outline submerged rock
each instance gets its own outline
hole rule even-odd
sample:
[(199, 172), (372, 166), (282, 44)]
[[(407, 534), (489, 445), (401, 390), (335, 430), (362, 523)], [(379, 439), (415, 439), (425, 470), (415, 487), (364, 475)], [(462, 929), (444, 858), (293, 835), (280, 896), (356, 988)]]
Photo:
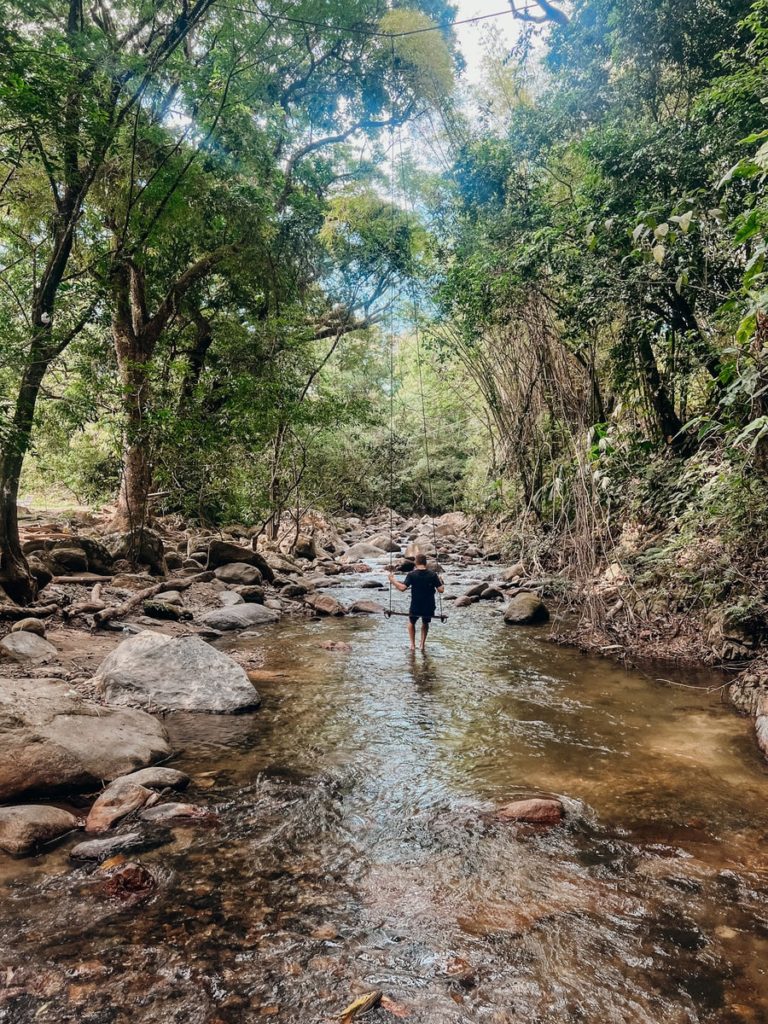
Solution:
[(123, 708), (111, 708), (80, 699), (64, 684), (48, 679), (0, 679), (0, 802), (33, 790), (41, 792), (98, 785), (167, 757), (171, 754), (167, 733), (159, 721), (143, 711)]
[(150, 789), (160, 789), (171, 788), (179, 790), (186, 788), (190, 781), (190, 777), (185, 773), (176, 769), (160, 766), (154, 766), (133, 772), (121, 778), (124, 780), (129, 781)]
[[(103, 662), (94, 678), (96, 685), (111, 704), (167, 710), (219, 713), (233, 713), (254, 709), (259, 705), (260, 699), (243, 670), (237, 663), (196, 636), (173, 638), (147, 630), (122, 642)], [(210, 616), (231, 615), (247, 609), (264, 610), (258, 605), (241, 605), (234, 608), (211, 612), (203, 619), (213, 626)]]
[(73, 815), (59, 808), (36, 805), (22, 805), (18, 806), (0, 808), (0, 850), (15, 856), (20, 856), (30, 853), (41, 844), (56, 839), (80, 826), (80, 821)]
[(167, 830), (155, 829), (150, 835), (137, 831), (96, 839), (87, 840), (76, 845), (70, 850), (69, 857), (74, 860), (102, 862), (118, 854), (133, 853), (154, 849), (168, 842), (173, 838), (171, 833)]
[(504, 621), (508, 624), (517, 625), (540, 624), (546, 623), (550, 617), (548, 609), (542, 600), (535, 594), (527, 592), (522, 592), (511, 598), (504, 610)]
[(502, 821), (516, 821), (535, 824), (558, 824), (564, 816), (564, 809), (562, 804), (559, 800), (550, 798), (533, 798), (529, 799), (514, 801), (498, 809), (495, 816)]
[(159, 804), (139, 812), (139, 816), (142, 820), (156, 822), (160, 822), (176, 820), (214, 820), (218, 816), (208, 808), (202, 806), (177, 802)]

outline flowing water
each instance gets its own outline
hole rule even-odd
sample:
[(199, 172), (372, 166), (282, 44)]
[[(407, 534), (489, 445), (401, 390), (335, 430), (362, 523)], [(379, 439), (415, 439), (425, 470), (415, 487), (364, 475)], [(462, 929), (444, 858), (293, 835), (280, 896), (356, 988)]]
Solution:
[[(380, 988), (390, 1001), (363, 1019), (458, 1024), (462, 1022), (571, 1022), (661, 1024), (768, 1022), (768, 774), (759, 760), (748, 723), (724, 707), (718, 692), (675, 686), (548, 644), (541, 631), (505, 627), (497, 608), (480, 603), (434, 626), (427, 656), (408, 654), (404, 619), (376, 616), (316, 621), (296, 620), (227, 643), (282, 674), (260, 687), (265, 703), (257, 714), (237, 717), (169, 716), (167, 725), (181, 753), (175, 763), (195, 777), (186, 798), (210, 806), (219, 819), (174, 830), (174, 842), (140, 856), (158, 882), (152, 898), (124, 905), (105, 894), (102, 872), (70, 866), (67, 843), (35, 860), (0, 862), (0, 968), (0, 1021), (95, 1024), (242, 1024), (264, 1020), (305, 1024), (330, 1020), (360, 993)], [(558, 794), (569, 812), (564, 825), (550, 829), (496, 822), (492, 810), (504, 801), (536, 794)], [(344, 599), (377, 596), (357, 581), (333, 593)], [(323, 650), (325, 640), (347, 640), (350, 652)]]

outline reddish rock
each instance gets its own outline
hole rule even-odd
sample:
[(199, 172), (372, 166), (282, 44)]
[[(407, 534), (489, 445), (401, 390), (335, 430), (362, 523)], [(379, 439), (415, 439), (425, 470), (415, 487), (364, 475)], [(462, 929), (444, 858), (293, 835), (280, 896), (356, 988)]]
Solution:
[(306, 599), (307, 606), (314, 610), (317, 614), (325, 616), (341, 616), (347, 613), (344, 606), (338, 601), (329, 595), (321, 594), (311, 594)]
[(134, 905), (150, 897), (156, 888), (157, 883), (150, 871), (138, 862), (128, 861), (105, 870), (105, 877), (100, 882), (100, 889), (106, 897), (128, 905)]
[(86, 821), (86, 832), (96, 834), (108, 831), (113, 824), (139, 808), (144, 806), (153, 794), (151, 790), (139, 784), (122, 779), (118, 779), (99, 796), (92, 807)]
[(369, 600), (358, 600), (349, 607), (349, 613), (368, 614), (375, 614), (384, 612), (384, 606), (377, 602)]
[(498, 809), (495, 816), (502, 821), (517, 821), (536, 824), (557, 824), (562, 820), (564, 813), (563, 805), (559, 800), (550, 798), (533, 798), (511, 802)]

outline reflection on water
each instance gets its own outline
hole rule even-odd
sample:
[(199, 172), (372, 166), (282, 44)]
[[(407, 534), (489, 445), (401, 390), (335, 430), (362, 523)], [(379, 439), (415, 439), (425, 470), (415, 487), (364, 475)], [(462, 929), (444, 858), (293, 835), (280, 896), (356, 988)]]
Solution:
[[(289, 623), (227, 643), (284, 675), (260, 686), (265, 705), (252, 717), (173, 716), (168, 722), (184, 768), (196, 777), (190, 798), (216, 808), (219, 823), (175, 829), (175, 843), (141, 856), (159, 882), (154, 898), (129, 910), (103, 897), (96, 874), (70, 868), (64, 847), (34, 862), (6, 862), (1, 866), (0, 941), (10, 973), (0, 1021), (166, 1024), (172, 1022), (326, 1021), (360, 992), (380, 987), (413, 1022), (572, 1022), (660, 1024), (768, 1022), (768, 862), (768, 781), (746, 724), (721, 705), (718, 695), (665, 685), (544, 642), (539, 632), (505, 628), (497, 609), (477, 604), (433, 625), (427, 654), (409, 654), (403, 618), (368, 617)], [(496, 803), (532, 794), (558, 794), (569, 811), (565, 827), (551, 831), (495, 823), (491, 812)], [(349, 641), (349, 654), (320, 649), (328, 639)], [(369, 596), (370, 591), (336, 589), (342, 599)], [(365, 1019), (394, 1021), (392, 1010), (379, 1009)]]

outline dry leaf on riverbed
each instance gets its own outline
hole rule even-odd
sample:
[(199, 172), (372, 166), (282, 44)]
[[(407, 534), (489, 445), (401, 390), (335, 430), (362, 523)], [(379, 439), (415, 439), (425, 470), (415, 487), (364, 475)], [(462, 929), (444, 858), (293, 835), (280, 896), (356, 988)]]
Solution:
[(349, 1024), (358, 1016), (377, 1006), (381, 1001), (383, 993), (379, 990), (374, 990), (360, 996), (347, 1006), (338, 1016), (342, 1024)]

